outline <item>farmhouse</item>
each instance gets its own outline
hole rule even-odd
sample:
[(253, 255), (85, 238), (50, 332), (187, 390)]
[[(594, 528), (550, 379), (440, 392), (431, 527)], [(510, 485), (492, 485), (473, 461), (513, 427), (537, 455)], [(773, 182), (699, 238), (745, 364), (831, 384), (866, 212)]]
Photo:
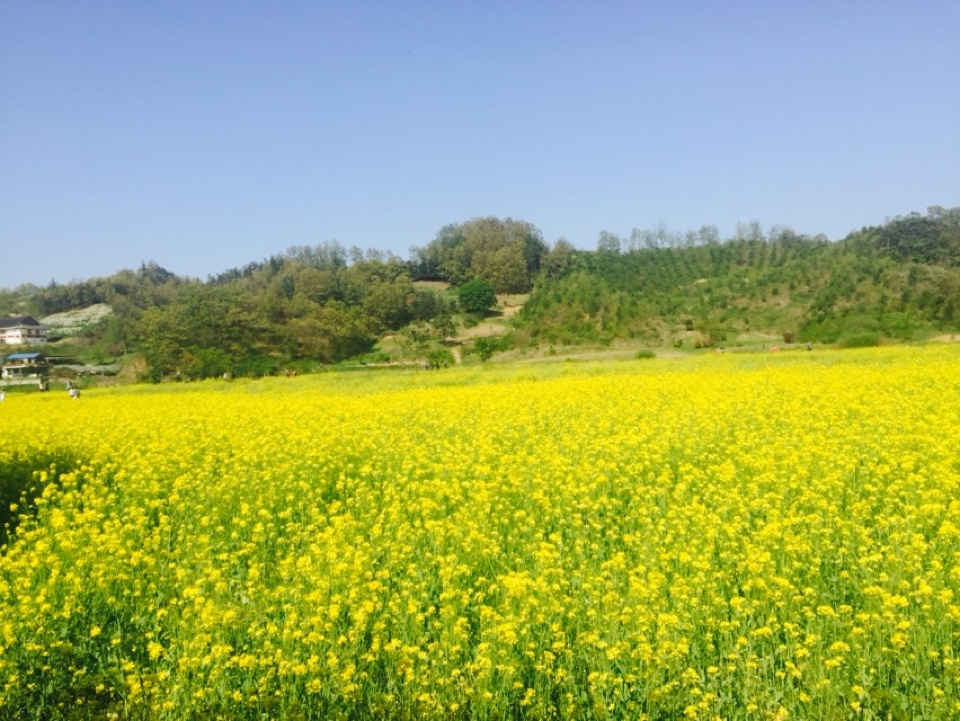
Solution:
[(34, 383), (44, 378), (49, 374), (49, 365), (46, 358), (41, 353), (14, 353), (5, 357), (0, 368), (0, 378), (5, 381), (22, 381), (29, 380)]
[(47, 328), (29, 315), (19, 315), (10, 317), (0, 318), (0, 345), (24, 345), (41, 344), (47, 342)]

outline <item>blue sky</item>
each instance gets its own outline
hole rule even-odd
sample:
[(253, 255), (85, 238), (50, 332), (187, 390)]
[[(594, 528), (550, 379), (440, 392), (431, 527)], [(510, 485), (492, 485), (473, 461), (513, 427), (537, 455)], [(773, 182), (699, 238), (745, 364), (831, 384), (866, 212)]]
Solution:
[(850, 230), (933, 205), (960, 206), (960, 0), (919, 2), (612, 2), (242, 2), (159, 2), (3, 0), (0, 4), (0, 287), (100, 276), (153, 259), (173, 272), (200, 278), (301, 245), (336, 239), (345, 245), (388, 249), (406, 258), (409, 246), (426, 244), (443, 225), (488, 215), (529, 220), (551, 243), (560, 237), (592, 249), (601, 229), (621, 234), (663, 223), (678, 231), (715, 223), (726, 238), (742, 220), (840, 239)]

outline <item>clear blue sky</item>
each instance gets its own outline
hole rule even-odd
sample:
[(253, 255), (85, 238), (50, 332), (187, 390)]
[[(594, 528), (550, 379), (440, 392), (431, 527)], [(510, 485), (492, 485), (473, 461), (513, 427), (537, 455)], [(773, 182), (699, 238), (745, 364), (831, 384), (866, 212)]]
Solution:
[(960, 1), (650, 2), (462, 2), (176, 1), (165, 2), (0, 0), (0, 287), (100, 276), (152, 259), (178, 274), (201, 277), (306, 244), (327, 240), (407, 254), (409, 246), (426, 244), (444, 224), (487, 215), (528, 220), (552, 243), (562, 235), (579, 247), (594, 248), (601, 229), (623, 234), (663, 222), (676, 231), (715, 223), (726, 238), (740, 221), (758, 220), (836, 239), (853, 229), (931, 205), (960, 206)]

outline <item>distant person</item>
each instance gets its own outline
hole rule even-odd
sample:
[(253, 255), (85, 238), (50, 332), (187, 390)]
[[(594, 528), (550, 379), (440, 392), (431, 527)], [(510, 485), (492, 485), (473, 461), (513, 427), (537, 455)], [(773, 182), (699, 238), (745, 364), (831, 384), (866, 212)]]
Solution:
[(5, 399), (5, 389), (0, 389), (0, 402), (3, 402)]

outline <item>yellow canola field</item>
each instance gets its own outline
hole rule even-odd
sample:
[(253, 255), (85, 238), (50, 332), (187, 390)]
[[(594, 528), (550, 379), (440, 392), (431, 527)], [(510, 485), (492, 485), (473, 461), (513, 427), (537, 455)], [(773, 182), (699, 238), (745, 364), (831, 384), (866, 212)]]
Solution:
[(0, 469), (9, 475), (32, 469), (45, 490), (25, 512), (0, 559), (0, 718), (262, 719), (447, 718), (749, 719), (958, 718), (960, 705), (960, 351), (943, 347), (666, 360), (351, 374), (92, 391), (73, 401), (64, 393), (10, 394), (0, 408)]

